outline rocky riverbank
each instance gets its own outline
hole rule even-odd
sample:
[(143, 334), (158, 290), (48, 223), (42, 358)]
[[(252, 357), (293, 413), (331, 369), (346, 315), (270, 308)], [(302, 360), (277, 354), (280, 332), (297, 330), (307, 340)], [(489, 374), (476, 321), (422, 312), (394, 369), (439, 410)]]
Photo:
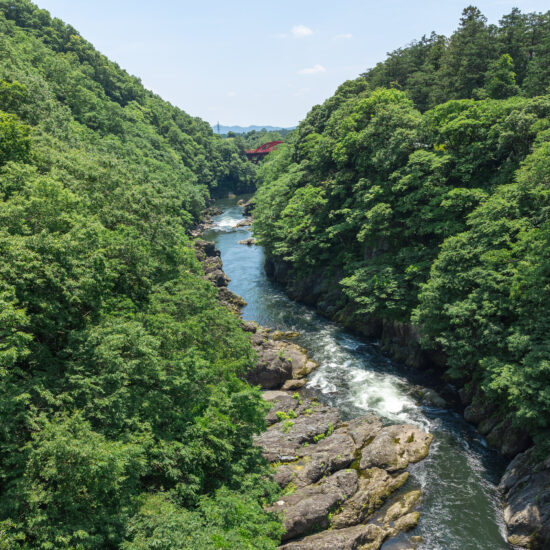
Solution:
[[(306, 378), (318, 365), (307, 356), (307, 351), (291, 341), (297, 333), (274, 331), (251, 322), (243, 323), (243, 328), (250, 333), (251, 341), (258, 354), (257, 368), (247, 374), (248, 381), (264, 389), (264, 398), (273, 405), (266, 418), (268, 429), (256, 438), (256, 444), (262, 448), (265, 458), (272, 465), (274, 478), (281, 487), (281, 496), (268, 510), (281, 515), (285, 531), (281, 550), (324, 550), (349, 549), (376, 550), (388, 539), (399, 536), (398, 548), (414, 548), (421, 543), (420, 537), (405, 535), (417, 525), (420, 513), (418, 509), (422, 496), (418, 489), (408, 490), (403, 487), (409, 476), (407, 466), (423, 459), (428, 453), (432, 436), (412, 425), (384, 426), (376, 415), (367, 415), (344, 422), (337, 409), (324, 406), (304, 390)], [(221, 258), (213, 243), (196, 240), (197, 256), (202, 262), (205, 275), (218, 289), (220, 301), (238, 313), (245, 302), (226, 287), (229, 281), (223, 270)]]
[[(500, 486), (509, 541), (516, 546), (537, 549), (550, 548), (550, 455), (545, 459), (540, 457), (526, 432), (518, 429), (492, 404), (488, 401), (480, 390), (463, 388), (458, 394), (465, 419), (476, 426), (479, 432), (486, 437), (488, 443), (506, 457), (514, 458), (504, 473)], [(318, 273), (311, 277), (300, 279), (296, 278), (285, 263), (268, 259), (265, 266), (268, 276), (283, 285), (291, 298), (315, 307), (323, 315), (341, 324), (355, 333), (379, 340), (383, 351), (393, 359), (413, 368), (436, 374), (444, 370), (445, 358), (439, 354), (426, 352), (420, 348), (420, 333), (417, 327), (400, 323), (383, 321), (364, 315), (357, 315), (341, 291), (337, 281), (341, 279), (341, 274)]]
[(192, 237), (199, 237), (206, 231), (213, 227), (213, 217), (222, 213), (220, 209), (213, 205), (205, 209), (202, 213), (202, 217), (200, 222), (189, 232)]

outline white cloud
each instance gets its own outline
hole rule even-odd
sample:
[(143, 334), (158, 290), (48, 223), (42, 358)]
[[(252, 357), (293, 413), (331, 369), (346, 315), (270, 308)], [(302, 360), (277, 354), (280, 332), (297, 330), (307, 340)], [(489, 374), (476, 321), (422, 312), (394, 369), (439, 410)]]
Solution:
[(353, 38), (353, 34), (349, 33), (342, 33), (344, 34), (339, 34), (334, 36), (333, 38), (337, 40), (344, 39), (351, 39)]
[(298, 74), (307, 75), (313, 75), (322, 73), (326, 72), (326, 68), (319, 64), (317, 64), (312, 67), (302, 69), (302, 70), (298, 71)]
[(293, 36), (296, 38), (303, 38), (312, 35), (313, 33), (312, 29), (304, 25), (299, 25), (292, 27), (291, 31)]
[(234, 97), (238, 94), (234, 91), (228, 91), (227, 94), (228, 97)]

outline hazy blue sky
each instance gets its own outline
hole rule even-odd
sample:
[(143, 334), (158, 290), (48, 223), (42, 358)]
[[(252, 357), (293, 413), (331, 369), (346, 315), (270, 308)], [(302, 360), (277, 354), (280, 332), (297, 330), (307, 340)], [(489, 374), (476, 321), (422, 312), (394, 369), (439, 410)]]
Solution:
[[(103, 53), (143, 81), (144, 85), (191, 114), (221, 124), (263, 124), (292, 126), (302, 119), (310, 108), (330, 96), (341, 82), (354, 77), (384, 58), (386, 53), (433, 31), (448, 35), (457, 27), (461, 12), (469, 0), (256, 0), (194, 0), (36, 0), (39, 6), (74, 26)], [(484, 0), (473, 3), (494, 23), (515, 5), (523, 11), (545, 11), (550, 8), (548, 0)]]

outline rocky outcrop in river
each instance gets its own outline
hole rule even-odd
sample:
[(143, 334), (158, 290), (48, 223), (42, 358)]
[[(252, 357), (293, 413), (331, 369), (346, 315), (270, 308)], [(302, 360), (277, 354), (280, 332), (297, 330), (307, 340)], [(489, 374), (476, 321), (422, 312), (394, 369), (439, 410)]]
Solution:
[[(264, 456), (272, 465), (275, 479), (283, 489), (282, 496), (268, 509), (282, 515), (284, 530), (282, 550), (354, 549), (378, 549), (385, 540), (415, 527), (419, 517), (417, 507), (421, 500), (420, 490), (400, 491), (410, 475), (406, 470), (410, 463), (417, 462), (427, 455), (432, 436), (411, 425), (383, 426), (379, 418), (372, 414), (347, 421), (341, 419), (338, 410), (324, 405), (298, 392), (264, 391), (264, 398), (273, 405), (267, 419), (270, 428), (256, 439), (256, 444), (262, 447)], [(414, 547), (415, 540), (409, 540), (405, 548)]]
[[(427, 457), (432, 436), (412, 425), (384, 426), (376, 415), (368, 415), (349, 420), (342, 419), (338, 410), (322, 404), (303, 390), (307, 375), (319, 366), (307, 355), (307, 351), (291, 341), (298, 333), (275, 331), (252, 322), (243, 323), (243, 328), (248, 332), (258, 355), (257, 367), (247, 374), (247, 381), (264, 389), (263, 396), (272, 406), (266, 418), (268, 429), (256, 438), (255, 444), (262, 448), (263, 454), (272, 467), (274, 479), (281, 486), (281, 496), (267, 509), (281, 516), (285, 530), (280, 550), (376, 550), (388, 539), (409, 531), (416, 526), (420, 514), (418, 508), (422, 495), (418, 489), (403, 490), (409, 475), (406, 467)], [(220, 255), (212, 243), (197, 239), (195, 247), (207, 279), (217, 286), (221, 302), (236, 312), (246, 303), (227, 288), (229, 280), (223, 271)], [(422, 540), (418, 537), (406, 537), (403, 548), (413, 548)]]
[(190, 231), (190, 235), (193, 237), (197, 237), (201, 236), (204, 232), (213, 227), (213, 217), (222, 213), (220, 209), (215, 206), (208, 206), (202, 213), (201, 217), (201, 221), (194, 227)]

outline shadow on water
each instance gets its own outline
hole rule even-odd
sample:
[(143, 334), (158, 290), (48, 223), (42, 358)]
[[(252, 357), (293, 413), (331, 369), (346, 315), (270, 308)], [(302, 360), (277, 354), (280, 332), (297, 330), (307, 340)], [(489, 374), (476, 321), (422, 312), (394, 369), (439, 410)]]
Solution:
[[(419, 525), (412, 534), (420, 535), (424, 541), (420, 548), (451, 550), (503, 550), (511, 548), (505, 540), (505, 531), (496, 488), (496, 484), (505, 466), (503, 459), (495, 452), (487, 448), (485, 440), (454, 411), (418, 405), (411, 394), (413, 383), (410, 376), (381, 353), (376, 344), (362, 341), (334, 323), (323, 318), (310, 308), (290, 300), (278, 286), (267, 279), (263, 269), (264, 255), (261, 247), (238, 245), (238, 241), (252, 236), (247, 228), (234, 228), (242, 218), (242, 210), (233, 199), (220, 201), (216, 204), (225, 212), (214, 218), (215, 227), (204, 236), (215, 242), (221, 253), (225, 271), (231, 280), (229, 288), (247, 301), (242, 317), (281, 330), (294, 330), (301, 333), (296, 342), (305, 347), (320, 366), (309, 378), (307, 387), (327, 403), (339, 408), (344, 419), (375, 411), (387, 423), (413, 423), (435, 434), (428, 458), (409, 468), (411, 475), (406, 488), (421, 487), (424, 494)], [(394, 541), (383, 546), (384, 550), (395, 550), (400, 541)]]

